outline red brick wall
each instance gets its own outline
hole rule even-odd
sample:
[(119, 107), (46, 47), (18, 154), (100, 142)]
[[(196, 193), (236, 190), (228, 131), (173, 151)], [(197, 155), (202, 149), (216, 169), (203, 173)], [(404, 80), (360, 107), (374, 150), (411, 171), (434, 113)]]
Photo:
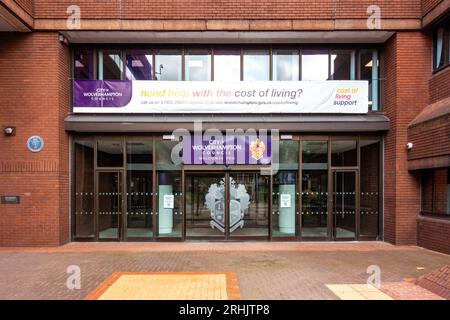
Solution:
[(407, 152), (405, 148), (407, 141), (407, 127), (410, 122), (428, 103), (428, 77), (431, 66), (431, 46), (430, 39), (419, 32), (399, 32), (386, 42), (384, 55), (385, 65), (385, 84), (384, 109), (391, 121), (391, 127), (385, 139), (385, 188), (384, 192), (385, 206), (384, 210), (385, 226), (385, 240), (397, 244), (416, 244), (416, 218), (419, 211), (419, 179), (407, 171)]
[(380, 5), (383, 18), (416, 18), (421, 16), (421, 4), (419, 0), (397, 0), (393, 1), (383, 0), (323, 0), (319, 1), (297, 0), (233, 0), (227, 1), (205, 0), (201, 1), (191, 0), (156, 0), (152, 1), (128, 0), (99, 0), (95, 1), (87, 0), (76, 1), (70, 0), (51, 1), (45, 0), (35, 0), (35, 18), (62, 18), (67, 17), (66, 10), (68, 6), (74, 4), (80, 6), (82, 17), (94, 19), (104, 18), (139, 19), (239, 19), (322, 19), (345, 18), (366, 18), (368, 15), (366, 11), (369, 5)]
[(22, 7), (28, 14), (33, 15), (33, 0), (14, 0), (18, 5)]
[[(69, 212), (68, 195), (68, 137), (63, 128), (63, 119), (69, 111), (69, 49), (58, 42), (58, 33), (38, 33), (16, 34), (0, 34), (0, 106), (0, 126), (16, 126), (17, 136), (9, 137), (0, 134), (0, 195), (21, 195), (21, 203), (17, 205), (0, 204), (0, 245), (57, 245), (68, 241)], [(45, 141), (44, 149), (38, 153), (31, 153), (26, 146), (27, 138), (32, 135), (40, 135)]]
[(426, 14), (440, 3), (444, 0), (423, 0), (421, 1), (422, 11), (422, 15), (424, 15)]
[(413, 142), (414, 147), (408, 154), (408, 159), (412, 160), (424, 158), (441, 156), (450, 154), (450, 139), (449, 135), (450, 129), (450, 115), (446, 115), (433, 120), (415, 126), (409, 129), (408, 133), (409, 137), (409, 141)]
[(448, 97), (450, 96), (450, 68), (447, 68), (433, 75), (432, 76), (429, 83), (430, 89), (430, 103), (433, 103)]
[(418, 237), (418, 245), (429, 249), (445, 253), (450, 254), (450, 243), (449, 239), (450, 231), (450, 220), (439, 219), (430, 217), (426, 217), (420, 216), (417, 221)]

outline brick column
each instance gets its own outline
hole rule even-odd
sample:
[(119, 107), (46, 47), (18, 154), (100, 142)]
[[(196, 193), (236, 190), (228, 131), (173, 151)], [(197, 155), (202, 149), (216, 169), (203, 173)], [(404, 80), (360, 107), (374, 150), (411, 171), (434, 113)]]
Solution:
[(431, 43), (429, 38), (420, 32), (398, 32), (385, 43), (384, 60), (384, 109), (391, 122), (390, 130), (385, 138), (384, 207), (384, 237), (386, 241), (396, 244), (417, 244), (417, 216), (419, 212), (420, 187), (418, 178), (407, 171), (407, 151), (405, 147), (407, 140), (407, 127), (411, 120), (427, 105), (429, 98), (428, 82), (431, 68)]

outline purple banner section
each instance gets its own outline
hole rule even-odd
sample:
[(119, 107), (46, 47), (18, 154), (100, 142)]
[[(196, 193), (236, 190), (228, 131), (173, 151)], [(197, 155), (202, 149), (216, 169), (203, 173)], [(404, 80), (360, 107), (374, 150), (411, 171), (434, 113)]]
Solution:
[(216, 136), (207, 137), (183, 137), (183, 164), (227, 164), (231, 165), (236, 164), (264, 164), (266, 165), (271, 163), (272, 153), (271, 136), (257, 136), (243, 135), (239, 136), (215, 137)]
[(109, 107), (124, 107), (130, 102), (132, 95), (132, 82), (125, 80), (112, 80), (108, 81), (96, 80), (74, 80), (73, 97), (73, 101), (74, 107), (92, 107), (96, 108)]

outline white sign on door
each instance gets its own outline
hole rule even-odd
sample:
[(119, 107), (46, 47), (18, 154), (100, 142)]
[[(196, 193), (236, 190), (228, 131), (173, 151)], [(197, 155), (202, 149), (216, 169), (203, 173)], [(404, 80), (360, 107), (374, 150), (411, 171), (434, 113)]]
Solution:
[(291, 195), (289, 194), (281, 194), (280, 197), (280, 208), (290, 208), (291, 206)]
[(174, 195), (164, 195), (163, 201), (163, 205), (164, 209), (173, 209), (174, 207)]

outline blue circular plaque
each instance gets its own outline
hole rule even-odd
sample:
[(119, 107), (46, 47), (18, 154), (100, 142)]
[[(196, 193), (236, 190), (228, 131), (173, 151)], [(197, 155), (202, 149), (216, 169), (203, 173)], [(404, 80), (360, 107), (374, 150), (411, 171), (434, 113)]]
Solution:
[(27, 146), (30, 151), (33, 152), (39, 152), (43, 149), (44, 145), (44, 141), (41, 137), (37, 136), (30, 136), (27, 142)]

